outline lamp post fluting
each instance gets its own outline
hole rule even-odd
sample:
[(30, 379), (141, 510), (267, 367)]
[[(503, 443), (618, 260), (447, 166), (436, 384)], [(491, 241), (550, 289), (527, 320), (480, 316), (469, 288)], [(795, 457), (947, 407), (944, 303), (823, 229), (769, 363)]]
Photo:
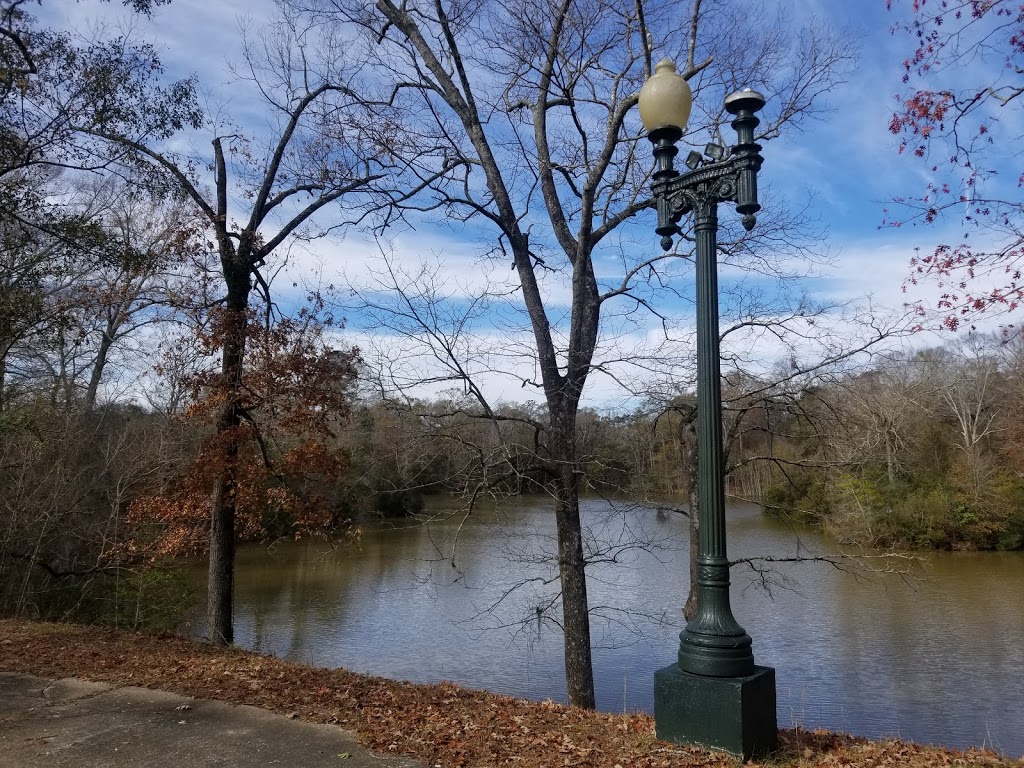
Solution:
[(727, 555), (722, 434), (717, 252), (718, 204), (733, 201), (747, 232), (757, 224), (757, 175), (763, 160), (753, 134), (759, 122), (756, 114), (765, 104), (764, 96), (752, 90), (737, 91), (724, 100), (738, 138), (731, 150), (709, 143), (703, 153), (690, 152), (686, 159), (687, 173), (676, 172), (674, 162), (690, 110), (690, 90), (670, 60), (660, 62), (639, 96), (641, 115), (657, 161), (652, 188), (658, 216), (656, 231), (664, 250), (670, 250), (682, 216), (693, 215), (696, 260), (696, 305), (697, 359), (699, 550), (697, 566), (697, 611), (680, 635), (678, 663), (655, 674), (655, 714), (659, 738), (721, 748), (747, 758), (774, 749), (776, 736), (774, 669), (755, 666), (751, 638), (734, 619), (729, 598), (729, 563)]

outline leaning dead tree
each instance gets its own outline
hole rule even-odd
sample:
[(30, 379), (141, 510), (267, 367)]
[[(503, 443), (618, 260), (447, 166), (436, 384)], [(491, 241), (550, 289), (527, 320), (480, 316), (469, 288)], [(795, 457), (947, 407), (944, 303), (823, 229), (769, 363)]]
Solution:
[[(507, 275), (502, 327), (491, 334), (489, 345), (497, 375), (536, 389), (546, 405), (536, 455), (542, 463), (557, 525), (557, 552), (567, 688), (572, 705), (595, 706), (584, 541), (578, 497), (583, 469), (576, 430), (580, 404), (592, 373), (603, 366), (602, 341), (619, 333), (610, 318), (638, 327), (658, 323), (661, 289), (685, 274), (686, 251), (654, 256), (653, 241), (629, 227), (635, 215), (649, 207), (647, 184), (652, 163), (634, 111), (638, 92), (657, 58), (674, 57), (707, 113), (693, 123), (717, 131), (724, 94), (753, 83), (770, 97), (761, 140), (777, 135), (785, 124), (805, 117), (840, 74), (851, 50), (825, 34), (806, 30), (799, 45), (782, 23), (725, 3), (713, 10), (698, 0), (687, 9), (677, 3), (607, 0), (483, 3), (428, 1), (294, 0), (290, 3), (339, 28), (361, 27), (367, 59), (377, 62), (380, 97), (401, 112), (394, 136), (396, 152), (412, 147), (433, 152), (408, 169), (419, 174), (425, 190), (401, 209), (409, 221), (425, 227), (437, 222), (485, 242), (476, 271), (494, 271), (502, 264)], [(446, 374), (474, 393), (485, 416), (493, 411), (485, 392), (487, 377), (478, 380), (464, 358)], [(736, 234), (730, 248), (754, 254), (755, 240)], [(703, 145), (708, 133), (689, 137)], [(430, 328), (422, 328), (422, 338), (430, 344)]]

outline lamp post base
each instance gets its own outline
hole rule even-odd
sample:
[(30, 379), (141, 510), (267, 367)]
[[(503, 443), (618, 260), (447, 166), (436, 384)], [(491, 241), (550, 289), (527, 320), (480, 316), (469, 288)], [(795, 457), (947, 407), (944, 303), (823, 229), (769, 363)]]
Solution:
[(654, 704), (657, 738), (677, 743), (703, 746), (724, 751), (740, 757), (745, 761), (772, 752), (777, 745), (775, 669), (767, 667), (755, 667), (753, 674), (741, 677), (709, 677), (685, 672), (675, 663), (654, 673)]

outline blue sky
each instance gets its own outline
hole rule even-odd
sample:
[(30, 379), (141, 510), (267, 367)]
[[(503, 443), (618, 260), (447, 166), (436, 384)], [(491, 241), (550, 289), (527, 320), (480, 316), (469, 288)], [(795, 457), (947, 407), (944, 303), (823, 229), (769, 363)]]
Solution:
[[(958, 221), (940, 222), (927, 227), (881, 227), (891, 197), (919, 193), (929, 178), (928, 164), (897, 152), (898, 139), (887, 130), (902, 84), (903, 60), (914, 47), (908, 35), (891, 33), (891, 27), (909, 13), (909, 0), (887, 12), (884, 0), (779, 0), (798, 26), (826, 23), (846, 31), (859, 44), (861, 56), (846, 82), (829, 93), (826, 114), (765, 144), (762, 187), (799, 204), (806, 202), (808, 214), (822, 225), (821, 250), (830, 260), (815, 268), (819, 278), (801, 284), (822, 298), (861, 299), (871, 295), (876, 306), (898, 310), (907, 299), (901, 290), (916, 246), (927, 253), (939, 242), (960, 240)], [(274, 11), (271, 0), (176, 0), (156, 12), (152, 20), (133, 18), (115, 2), (105, 4), (91, 0), (75, 3), (47, 0), (38, 11), (45, 23), (84, 31), (98, 23), (134, 26), (135, 34), (158, 45), (170, 76), (198, 75), (205, 91), (209, 110), (230, 114), (241, 124), (251, 123), (258, 130), (261, 116), (246, 92), (236, 89), (229, 63), (241, 61), (241, 24), (254, 29)], [(413, 251), (443, 266), (443, 283), (455, 303), (473, 291), (481, 272), (475, 261), (476, 244), (447, 228), (423, 226), (416, 232), (400, 233), (390, 247), (399, 262), (408, 264)], [(343, 271), (356, 280), (367, 278), (366, 266), (380, 256), (376, 244), (349, 236), (344, 242), (318, 244), (307, 254), (294, 256), (289, 277), (316, 274), (325, 282), (339, 282)], [(506, 378), (499, 396), (517, 399), (519, 371)], [(373, 344), (373, 329), (353, 330), (364, 348)], [(928, 286), (912, 297), (932, 301), (938, 290)], [(612, 396), (599, 387), (591, 394), (596, 402), (606, 402)], [(934, 343), (934, 337), (916, 339), (917, 344)], [(725, 268), (722, 279), (727, 287), (732, 278)]]

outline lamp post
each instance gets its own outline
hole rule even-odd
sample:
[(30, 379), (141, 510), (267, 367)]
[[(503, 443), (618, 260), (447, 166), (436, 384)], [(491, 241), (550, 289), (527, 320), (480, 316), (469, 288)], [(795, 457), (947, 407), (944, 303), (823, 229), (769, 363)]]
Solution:
[(658, 215), (657, 228), (663, 250), (670, 250), (682, 215), (693, 213), (696, 251), (697, 303), (698, 494), (700, 543), (697, 567), (697, 612), (680, 635), (678, 662), (655, 673), (655, 715), (658, 738), (722, 749), (746, 758), (773, 750), (777, 739), (774, 669), (755, 666), (751, 639), (733, 617), (729, 599), (729, 565), (727, 555), (722, 440), (717, 260), (718, 203), (733, 202), (747, 232), (755, 226), (758, 209), (757, 174), (763, 160), (753, 132), (759, 121), (755, 113), (765, 105), (764, 96), (752, 90), (737, 91), (724, 99), (739, 140), (731, 150), (709, 143), (702, 154), (691, 151), (685, 161), (688, 171), (680, 174), (672, 164), (690, 112), (692, 97), (689, 87), (670, 60), (662, 60), (641, 91), (639, 101), (641, 119), (650, 139), (657, 164), (652, 189)]

